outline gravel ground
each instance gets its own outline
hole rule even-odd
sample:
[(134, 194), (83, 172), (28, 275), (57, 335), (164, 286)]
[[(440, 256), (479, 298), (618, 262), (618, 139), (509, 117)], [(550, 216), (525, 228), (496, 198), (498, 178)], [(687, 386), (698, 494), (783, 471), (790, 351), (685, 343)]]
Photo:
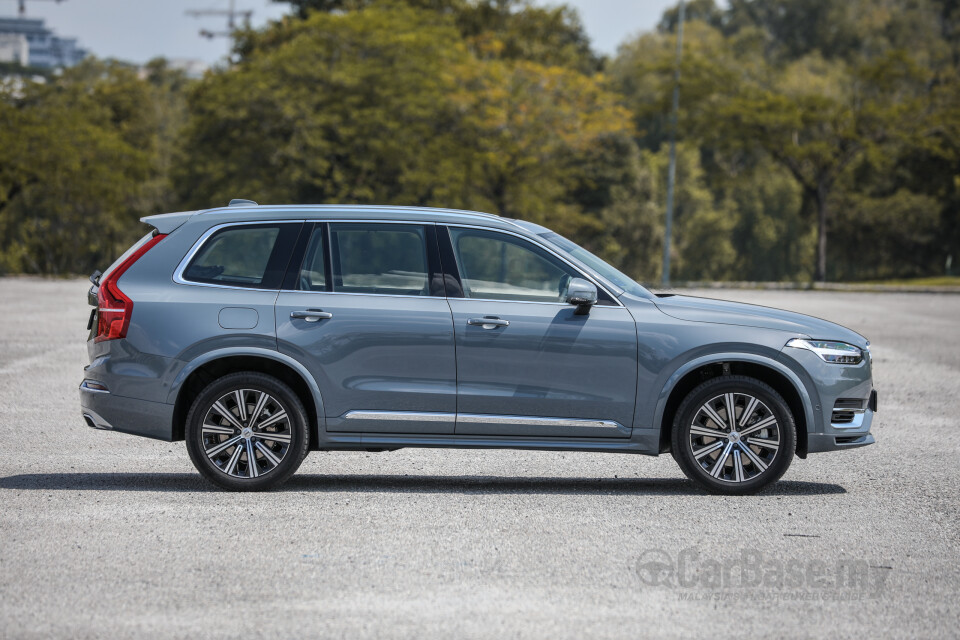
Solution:
[(218, 493), (203, 483), (190, 465), (184, 446), (88, 429), (79, 418), (77, 386), (85, 363), (86, 282), (1, 279), (0, 409), (5, 417), (0, 439), (0, 637), (214, 637), (249, 636), (593, 638), (659, 636), (955, 637), (960, 610), (960, 518), (956, 397), (960, 394), (960, 296), (782, 291), (714, 291), (706, 295), (792, 309), (840, 322), (872, 338), (880, 405), (873, 447), (796, 459), (783, 480), (761, 496), (707, 497), (686, 481), (670, 457), (499, 451), (405, 450), (389, 453), (313, 453), (282, 491), (260, 495)]

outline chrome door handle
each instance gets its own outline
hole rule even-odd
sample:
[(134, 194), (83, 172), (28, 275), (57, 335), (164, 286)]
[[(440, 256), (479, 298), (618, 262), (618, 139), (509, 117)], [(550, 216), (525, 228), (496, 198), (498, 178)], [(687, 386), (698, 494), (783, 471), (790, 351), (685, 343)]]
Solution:
[(323, 319), (329, 319), (333, 317), (332, 313), (321, 311), (323, 310), (312, 310), (301, 311), (294, 311), (289, 314), (292, 319), (302, 319), (308, 322), (317, 322)]
[(495, 317), (486, 317), (482, 318), (471, 318), (467, 320), (467, 325), (473, 325), (480, 326), (484, 329), (490, 330), (499, 327), (504, 327), (509, 326), (510, 322), (506, 320)]

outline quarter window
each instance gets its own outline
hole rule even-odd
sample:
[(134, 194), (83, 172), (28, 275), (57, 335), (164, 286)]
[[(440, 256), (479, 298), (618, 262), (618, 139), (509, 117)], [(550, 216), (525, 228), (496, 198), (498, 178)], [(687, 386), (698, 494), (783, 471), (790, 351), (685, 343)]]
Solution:
[(423, 296), (430, 295), (425, 229), (418, 225), (352, 223), (332, 223), (330, 227), (330, 245), (333, 267), (333, 288), (334, 292)]
[(248, 225), (227, 227), (216, 232), (207, 240), (190, 262), (183, 274), (184, 280), (205, 283), (255, 288), (278, 289), (289, 255), (284, 255), (281, 246), (288, 246), (295, 236), (299, 225), (272, 224), (268, 225)]
[(544, 302), (562, 302), (569, 279), (580, 276), (568, 266), (545, 251), (526, 241), (504, 234), (481, 230), (451, 227), (450, 232), (465, 297), (487, 299)]

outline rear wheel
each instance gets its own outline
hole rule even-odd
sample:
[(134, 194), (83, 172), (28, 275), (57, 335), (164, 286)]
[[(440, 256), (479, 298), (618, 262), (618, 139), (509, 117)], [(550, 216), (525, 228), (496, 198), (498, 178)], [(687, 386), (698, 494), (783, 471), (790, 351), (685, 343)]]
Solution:
[(297, 470), (307, 453), (309, 442), (306, 413), (298, 397), (287, 385), (268, 375), (252, 372), (242, 372), (225, 376), (207, 386), (195, 400), (188, 414), (185, 429), (188, 452), (195, 467), (209, 480), (225, 489), (253, 491), (273, 488), (285, 481)]
[(691, 391), (678, 408), (672, 431), (672, 454), (687, 477), (713, 493), (732, 494), (746, 494), (755, 492), (780, 478), (791, 464), (796, 444), (796, 429), (793, 415), (783, 398), (768, 385), (755, 379), (742, 376), (724, 376), (709, 380)]

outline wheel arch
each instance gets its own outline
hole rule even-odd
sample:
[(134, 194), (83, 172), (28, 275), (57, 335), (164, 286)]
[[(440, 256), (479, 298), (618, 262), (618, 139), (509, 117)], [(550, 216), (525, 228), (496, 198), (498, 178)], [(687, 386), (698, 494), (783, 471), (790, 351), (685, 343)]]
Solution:
[(803, 459), (807, 454), (807, 434), (816, 428), (814, 402), (806, 386), (797, 374), (778, 361), (760, 355), (730, 353), (705, 356), (686, 363), (670, 377), (658, 400), (654, 422), (659, 431), (659, 453), (669, 452), (674, 418), (681, 402), (691, 390), (706, 380), (723, 375), (742, 375), (754, 378), (769, 385), (782, 396), (790, 408), (796, 422), (797, 435), (796, 454)]
[(297, 394), (307, 411), (309, 419), (315, 430), (311, 438), (311, 448), (315, 448), (323, 431), (323, 420), (324, 414), (321, 394), (314, 378), (304, 366), (295, 360), (277, 352), (264, 349), (223, 349), (207, 353), (192, 361), (179, 372), (171, 387), (168, 402), (174, 405), (172, 432), (174, 441), (183, 440), (186, 416), (195, 398), (209, 382), (224, 375), (240, 371), (253, 371), (273, 376), (286, 384)]

